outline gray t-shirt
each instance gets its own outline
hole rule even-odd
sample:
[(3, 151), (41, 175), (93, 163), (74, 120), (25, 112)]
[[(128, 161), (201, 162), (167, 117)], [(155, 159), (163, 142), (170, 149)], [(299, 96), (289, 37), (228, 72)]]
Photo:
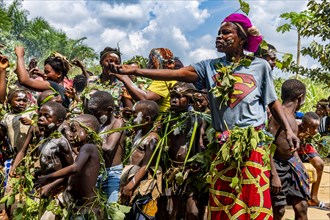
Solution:
[[(216, 98), (211, 92), (208, 93), (211, 111), (212, 120), (214, 129), (218, 131), (227, 131), (226, 124), (230, 130), (235, 126), (242, 127), (246, 127), (251, 126), (255, 127), (264, 123), (267, 117), (266, 108), (268, 104), (278, 99), (277, 98), (273, 82), (270, 65), (264, 60), (256, 57), (252, 62), (250, 66), (237, 68), (234, 73), (236, 80), (234, 87), (234, 92), (230, 96), (230, 100), (222, 105), (220, 109), (219, 109), (221, 101), (220, 98)], [(215, 69), (215, 64), (219, 62), (226, 66), (231, 64), (223, 57), (221, 58), (205, 60), (198, 63), (191, 65), (196, 71), (201, 81), (208, 90), (215, 87), (215, 77), (218, 74)]]

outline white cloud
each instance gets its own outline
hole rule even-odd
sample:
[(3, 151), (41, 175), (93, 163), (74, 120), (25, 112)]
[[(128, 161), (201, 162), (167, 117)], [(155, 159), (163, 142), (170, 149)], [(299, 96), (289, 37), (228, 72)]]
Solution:
[[(117, 3), (113, 1), (45, 1), (37, 0), (22, 2), (24, 8), (30, 11), (29, 18), (40, 16), (45, 18), (53, 26), (64, 31), (71, 38), (77, 39), (87, 37), (86, 43), (98, 52), (108, 45), (116, 48), (118, 41), (123, 55), (123, 60), (128, 59), (135, 55), (148, 56), (150, 49), (157, 47), (168, 47), (187, 65), (208, 58), (213, 58), (218, 56), (214, 45), (216, 29), (218, 29), (219, 21), (227, 15), (239, 9), (239, 2), (230, 0), (220, 1), (139, 1)], [(276, 32), (276, 28), (286, 21), (278, 17), (283, 13), (294, 11), (298, 12), (306, 9), (307, 0), (246, 0), (251, 8), (249, 16), (253, 24), (258, 27), (266, 40), (271, 43), (280, 51), (296, 54), (297, 34), (293, 31), (282, 34)], [(303, 56), (301, 62), (305, 65), (314, 65), (314, 61)], [(301, 45), (305, 45), (310, 41), (304, 38)]]
[(190, 61), (191, 59), (193, 64), (194, 63), (198, 62), (202, 60), (209, 59), (217, 57), (217, 54), (215, 50), (213, 49), (209, 49), (202, 47), (200, 48), (198, 48), (188, 53), (190, 54), (188, 54)]

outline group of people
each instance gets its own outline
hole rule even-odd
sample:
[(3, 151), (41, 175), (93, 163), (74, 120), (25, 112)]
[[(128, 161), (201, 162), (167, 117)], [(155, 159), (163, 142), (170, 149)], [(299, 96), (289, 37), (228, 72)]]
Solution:
[[(298, 125), (295, 114), (305, 101), (306, 86), (297, 79), (286, 80), (282, 86), (281, 97), (282, 103), (278, 100), (273, 83), (272, 70), (275, 66), (276, 50), (270, 45), (267, 50), (258, 47), (263, 39), (258, 30), (244, 14), (231, 14), (221, 23), (215, 43), (217, 51), (226, 54), (220, 58), (205, 60), (186, 67), (168, 48), (155, 48), (150, 51), (147, 67), (143, 69), (138, 61), (134, 60), (123, 66), (119, 48), (106, 47), (100, 54), (101, 75), (95, 76), (89, 72), (79, 60), (68, 61), (63, 55), (55, 53), (45, 60), (42, 72), (38, 67), (34, 58), (26, 68), (24, 57), (24, 47), (15, 47), (17, 83), (7, 93), (6, 70), (10, 65), (7, 56), (0, 55), (0, 102), (6, 104), (8, 112), (2, 117), (0, 126), (1, 160), (4, 171), (2, 201), (2, 219), (12, 219), (18, 206), (33, 204), (30, 200), (50, 199), (58, 207), (69, 210), (68, 219), (112, 219), (110, 207), (131, 206), (131, 210), (124, 215), (128, 219), (279, 219), (283, 217), (286, 205), (292, 205), (297, 219), (307, 219), (307, 205), (330, 208), (317, 197), (324, 164), (322, 159), (310, 142), (322, 126), (322, 135), (329, 135), (329, 121), (325, 118), (329, 113), (329, 103), (326, 99), (318, 105), (326, 103), (326, 112), (322, 115), (312, 112), (306, 112)], [(308, 173), (301, 160), (310, 162), (318, 172), (310, 191)], [(64, 215), (49, 208), (38, 214), (40, 219), (55, 219)], [(67, 77), (72, 65), (79, 67), (82, 73), (75, 76), (72, 80)], [(153, 79), (149, 85), (136, 84), (140, 77)], [(16, 183), (25, 181), (24, 187)]]

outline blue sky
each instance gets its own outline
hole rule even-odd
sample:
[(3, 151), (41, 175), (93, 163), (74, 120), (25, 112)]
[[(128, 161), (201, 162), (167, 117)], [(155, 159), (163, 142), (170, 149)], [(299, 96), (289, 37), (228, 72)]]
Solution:
[[(215, 49), (214, 42), (220, 23), (225, 17), (239, 8), (239, 0), (170, 1), (172, 0), (154, 1), (149, 0), (141, 1), (77, 1), (54, 0), (50, 1), (24, 0), (22, 6), (30, 12), (29, 18), (40, 16), (45, 18), (55, 27), (64, 31), (70, 37), (76, 39), (87, 36), (85, 43), (99, 52), (106, 46), (114, 47), (119, 43), (124, 61), (136, 55), (142, 55), (146, 57), (151, 49), (157, 47), (167, 47), (187, 65), (209, 58), (221, 56)], [(306, 9), (307, 0), (245, 0), (250, 6), (249, 17), (254, 25), (258, 27), (265, 39), (270, 43), (274, 44), (277, 49), (282, 52), (289, 52), (295, 54), (297, 40), (296, 33), (292, 32), (282, 34), (276, 32), (276, 28), (284, 22), (279, 16), (283, 13), (292, 11), (299, 12)], [(303, 57), (302, 64), (306, 66), (316, 65), (313, 60)], [(307, 45), (311, 39), (303, 39), (302, 46)]]

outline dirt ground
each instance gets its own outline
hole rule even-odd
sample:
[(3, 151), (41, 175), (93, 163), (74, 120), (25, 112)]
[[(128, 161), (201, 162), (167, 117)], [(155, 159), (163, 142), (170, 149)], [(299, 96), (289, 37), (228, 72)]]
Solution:
[[(320, 201), (323, 201), (327, 203), (330, 203), (330, 158), (325, 158), (325, 166), (322, 178), (318, 195)], [(330, 218), (330, 210), (322, 210), (315, 208), (310, 207), (309, 209), (308, 207), (308, 219), (311, 220), (329, 220)], [(287, 208), (286, 206), (286, 211), (283, 219), (286, 220), (293, 220), (294, 218), (294, 212), (292, 208), (288, 206)]]

